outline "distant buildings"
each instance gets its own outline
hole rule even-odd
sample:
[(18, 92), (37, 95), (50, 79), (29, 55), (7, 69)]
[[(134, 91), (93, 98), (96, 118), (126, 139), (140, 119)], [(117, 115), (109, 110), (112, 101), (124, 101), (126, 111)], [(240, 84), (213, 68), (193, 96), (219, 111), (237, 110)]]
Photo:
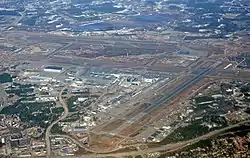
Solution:
[(59, 73), (63, 71), (63, 67), (55, 66), (46, 66), (45, 68), (44, 66), (44, 71), (47, 72), (55, 72)]
[(11, 135), (10, 139), (10, 143), (12, 148), (22, 148), (27, 147), (30, 143), (30, 139), (25, 137), (20, 133), (21, 134), (17, 134)]
[(0, 137), (0, 158), (2, 154), (3, 155), (7, 155), (7, 149), (6, 145), (5, 138), (1, 137), (3, 138)]

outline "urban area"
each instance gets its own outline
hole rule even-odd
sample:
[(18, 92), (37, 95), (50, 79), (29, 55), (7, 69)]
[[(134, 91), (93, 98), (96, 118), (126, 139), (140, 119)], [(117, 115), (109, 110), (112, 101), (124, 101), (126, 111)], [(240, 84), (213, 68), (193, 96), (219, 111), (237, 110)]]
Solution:
[(45, 0), (41, 1), (33, 0), (0, 0), (0, 158), (19, 158), (23, 157), (32, 158), (42, 157), (51, 158), (114, 158), (250, 158), (250, 20), (250, 5), (249, 0), (92, 0)]

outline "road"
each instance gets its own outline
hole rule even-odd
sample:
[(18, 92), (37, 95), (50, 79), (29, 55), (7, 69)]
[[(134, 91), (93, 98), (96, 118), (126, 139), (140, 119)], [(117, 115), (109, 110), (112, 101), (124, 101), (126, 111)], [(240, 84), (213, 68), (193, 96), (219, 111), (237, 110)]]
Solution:
[(63, 137), (69, 139), (74, 143), (80, 147), (85, 149), (85, 146), (79, 141), (67, 135), (54, 134), (56, 135), (52, 135), (50, 136), (59, 137)]
[(45, 136), (46, 148), (46, 157), (49, 158), (51, 154), (51, 150), (50, 137), (52, 127), (60, 121), (66, 118), (68, 114), (69, 110), (68, 111), (68, 107), (64, 100), (63, 101), (62, 95), (63, 91), (68, 87), (66, 85), (60, 92), (58, 96), (60, 104), (61, 104), (64, 110), (64, 111), (60, 117), (56, 120), (50, 124), (46, 130)]
[[(217, 130), (211, 132), (196, 138), (185, 141), (175, 143), (171, 144), (163, 145), (158, 147), (154, 147), (143, 150), (135, 151), (128, 151), (113, 153), (107, 153), (97, 154), (99, 153), (88, 154), (80, 156), (72, 156), (72, 158), (91, 158), (96, 157), (94, 158), (111, 157), (116, 157), (133, 156), (141, 155), (150, 153), (159, 152), (173, 152), (196, 143), (202, 140), (204, 140), (210, 138), (228, 130), (233, 128), (238, 127), (245, 124), (250, 123), (250, 120), (247, 120), (224, 128)], [(54, 156), (55, 158), (59, 156)]]

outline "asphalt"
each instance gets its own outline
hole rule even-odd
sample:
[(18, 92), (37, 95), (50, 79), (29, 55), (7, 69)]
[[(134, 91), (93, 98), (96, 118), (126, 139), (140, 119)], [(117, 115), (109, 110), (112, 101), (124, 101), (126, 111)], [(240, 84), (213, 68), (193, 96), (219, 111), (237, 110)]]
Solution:
[[(202, 140), (206, 140), (207, 139), (215, 136), (221, 133), (233, 128), (238, 127), (245, 124), (250, 123), (250, 120), (247, 120), (221, 129), (216, 130), (201, 136), (196, 138), (185, 141), (175, 143), (171, 144), (164, 145), (156, 147), (149, 148), (144, 150), (134, 151), (128, 151), (112, 153), (105, 153), (100, 154), (96, 153), (88, 154), (80, 156), (71, 156), (71, 158), (97, 158), (112, 157), (116, 157), (133, 156), (142, 155), (156, 152), (160, 152), (162, 151), (166, 153), (167, 152), (173, 152), (196, 143)], [(54, 156), (54, 158), (58, 158), (58, 156)]]
[(62, 120), (66, 118), (68, 114), (69, 110), (68, 111), (68, 107), (64, 100), (63, 101), (62, 95), (63, 91), (68, 87), (66, 85), (60, 92), (58, 97), (59, 99), (59, 101), (62, 106), (64, 110), (64, 111), (60, 117), (49, 125), (49, 126), (46, 130), (45, 136), (46, 148), (46, 157), (49, 158), (50, 158), (51, 152), (51, 148), (50, 139), (51, 131), (52, 127)]
[(212, 68), (209, 68), (202, 70), (200, 73), (184, 83), (178, 87), (172, 92), (168, 94), (166, 94), (166, 96), (152, 103), (152, 106), (151, 106), (144, 111), (144, 113), (149, 113), (160, 106), (164, 103), (167, 103), (168, 102), (176, 96), (182, 91), (193, 84), (199, 81), (212, 70)]

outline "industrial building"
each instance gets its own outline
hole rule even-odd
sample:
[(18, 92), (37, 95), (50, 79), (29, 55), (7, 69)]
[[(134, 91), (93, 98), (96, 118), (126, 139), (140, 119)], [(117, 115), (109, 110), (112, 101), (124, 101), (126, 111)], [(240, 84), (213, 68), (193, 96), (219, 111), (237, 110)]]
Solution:
[(47, 72), (55, 72), (59, 73), (63, 71), (63, 67), (57, 66), (46, 66), (45, 68), (44, 66), (44, 71)]

